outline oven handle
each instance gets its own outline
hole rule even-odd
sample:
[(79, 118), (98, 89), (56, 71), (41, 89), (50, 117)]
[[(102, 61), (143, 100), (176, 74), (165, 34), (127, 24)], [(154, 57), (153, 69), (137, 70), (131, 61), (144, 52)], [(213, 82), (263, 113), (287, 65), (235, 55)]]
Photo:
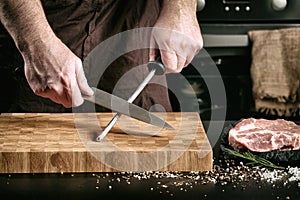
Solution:
[(249, 45), (249, 40), (248, 35), (244, 34), (227, 35), (217, 34), (205, 34), (201, 35), (203, 36), (204, 47), (248, 47)]

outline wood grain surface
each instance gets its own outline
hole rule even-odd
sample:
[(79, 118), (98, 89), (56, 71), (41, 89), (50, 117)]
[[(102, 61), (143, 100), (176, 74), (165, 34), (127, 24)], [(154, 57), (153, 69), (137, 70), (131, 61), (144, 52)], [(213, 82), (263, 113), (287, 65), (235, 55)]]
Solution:
[(158, 127), (152, 126), (123, 115), (102, 142), (95, 142), (96, 137), (110, 120), (113, 116), (113, 113), (67, 113), (60, 114), (46, 113), (13, 113), (0, 115), (0, 173), (28, 173), (95, 172), (136, 171), (207, 171), (212, 169), (212, 150), (204, 130), (198, 113), (154, 113), (164, 119), (176, 129), (174, 130), (162, 129)]

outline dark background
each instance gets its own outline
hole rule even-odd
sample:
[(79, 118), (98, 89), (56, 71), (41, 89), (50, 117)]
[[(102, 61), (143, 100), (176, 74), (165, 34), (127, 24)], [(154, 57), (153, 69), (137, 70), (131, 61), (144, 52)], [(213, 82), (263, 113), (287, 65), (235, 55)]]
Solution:
[[(232, 183), (225, 185), (209, 183), (208, 184), (196, 183), (189, 178), (179, 180), (172, 178), (151, 178), (143, 180), (139, 180), (130, 176), (126, 179), (126, 175), (117, 173), (81, 173), (77, 174), (0, 174), (0, 199), (7, 199), (97, 199), (119, 199), (123, 198), (130, 199), (267, 199), (300, 199), (299, 182), (293, 182), (286, 185), (281, 181), (273, 183), (253, 180), (236, 184)], [(204, 47), (221, 72), (225, 86), (228, 99), (226, 105), (211, 105), (209, 95), (201, 74), (191, 67), (186, 69), (181, 73), (191, 82), (202, 86), (200, 90), (205, 92), (197, 94), (198, 103), (190, 107), (198, 106), (206, 129), (210, 121), (211, 111), (217, 112), (226, 109), (226, 120), (238, 120), (243, 117), (254, 116), (262, 116), (268, 118), (274, 118), (278, 116), (265, 116), (254, 111), (252, 99), (250, 70), (251, 60), (251, 42), (248, 46), (240, 47)], [(249, 30), (262, 29), (271, 29), (300, 26), (300, 0), (289, 0), (287, 8), (282, 11), (274, 11), (271, 6), (271, 0), (259, 1), (247, 1), (225, 4), (223, 0), (207, 0), (205, 9), (197, 13), (198, 19), (201, 26), (202, 34), (210, 34), (223, 35), (238, 34), (245, 35)], [(15, 97), (17, 73), (22, 73), (22, 58), (4, 28), (0, 25), (0, 112), (8, 112), (9, 108)], [(170, 95), (175, 111), (180, 111), (176, 97)], [(176, 75), (171, 75), (168, 80), (170, 84), (178, 84)], [(216, 162), (218, 159), (218, 147), (217, 144), (214, 148)], [(200, 65), (207, 66), (212, 62), (203, 60)], [(246, 5), (252, 7), (250, 12), (243, 11)], [(241, 12), (234, 12), (235, 6), (240, 6)], [(225, 6), (230, 6), (231, 12), (224, 11)], [(175, 182), (181, 182), (183, 186), (176, 186)], [(187, 102), (190, 96), (186, 95)], [(294, 118), (299, 119), (299, 115)], [(129, 185), (126, 180), (130, 180)], [(120, 182), (116, 181), (119, 177)]]

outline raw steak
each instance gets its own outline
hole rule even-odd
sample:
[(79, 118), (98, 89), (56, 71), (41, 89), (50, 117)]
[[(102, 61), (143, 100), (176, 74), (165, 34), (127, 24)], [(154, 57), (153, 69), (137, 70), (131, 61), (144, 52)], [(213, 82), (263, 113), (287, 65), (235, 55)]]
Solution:
[(243, 150), (247, 149), (254, 152), (267, 152), (275, 150), (296, 150), (300, 149), (300, 126), (293, 122), (281, 119), (273, 120), (261, 119), (249, 118), (241, 121), (233, 128), (229, 132), (229, 138), (228, 136), (229, 144), (236, 150)]

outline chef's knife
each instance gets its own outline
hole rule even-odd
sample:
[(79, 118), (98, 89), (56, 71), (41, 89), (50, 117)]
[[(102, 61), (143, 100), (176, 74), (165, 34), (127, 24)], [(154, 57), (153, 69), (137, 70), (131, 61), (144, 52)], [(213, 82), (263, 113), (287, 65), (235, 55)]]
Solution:
[(131, 103), (130, 103), (123, 99), (114, 95), (108, 93), (102, 90), (95, 88), (91, 88), (95, 91), (93, 96), (83, 96), (84, 99), (98, 105), (111, 110), (131, 117), (136, 119), (147, 123), (153, 125), (160, 127), (169, 129), (174, 130), (174, 128), (166, 122), (160, 118), (146, 110)]

